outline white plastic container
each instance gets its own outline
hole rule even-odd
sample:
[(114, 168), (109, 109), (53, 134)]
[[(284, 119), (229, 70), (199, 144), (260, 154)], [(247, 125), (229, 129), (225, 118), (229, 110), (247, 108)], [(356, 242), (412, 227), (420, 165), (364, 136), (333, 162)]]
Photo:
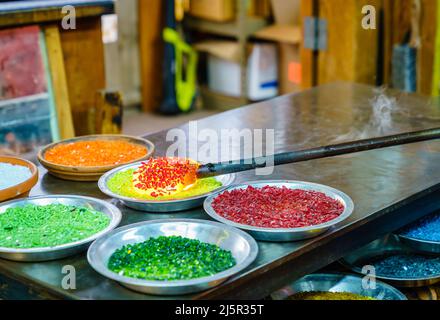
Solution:
[[(251, 100), (261, 100), (271, 98), (278, 94), (278, 61), (277, 46), (274, 44), (253, 44), (251, 53), (248, 59), (247, 74), (247, 97)], [(230, 96), (237, 97), (241, 96), (241, 69), (240, 64), (234, 61), (226, 60), (210, 54), (208, 57), (208, 86), (210, 90)]]

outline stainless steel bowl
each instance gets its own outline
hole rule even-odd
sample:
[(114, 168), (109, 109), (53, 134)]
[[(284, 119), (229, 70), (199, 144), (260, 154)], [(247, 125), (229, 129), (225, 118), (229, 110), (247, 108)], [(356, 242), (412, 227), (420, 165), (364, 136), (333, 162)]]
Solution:
[[(342, 264), (353, 271), (360, 274), (364, 274), (362, 271), (362, 266), (367, 265), (373, 260), (382, 257), (400, 254), (418, 253), (400, 243), (397, 237), (393, 235), (390, 235), (384, 238), (376, 240), (344, 257), (340, 262)], [(376, 278), (396, 286), (399, 287), (420, 287), (432, 285), (440, 281), (440, 274), (434, 276), (417, 278), (406, 278), (385, 276), (375, 273)]]
[[(256, 241), (246, 233), (234, 228), (210, 221), (186, 219), (165, 219), (138, 223), (119, 228), (98, 239), (90, 246), (87, 256), (90, 265), (99, 273), (108, 278), (116, 281), (128, 288), (139, 292), (157, 295), (179, 295), (202, 291), (217, 286), (228, 278), (241, 271), (251, 264), (255, 259), (258, 253), (258, 247)], [(234, 267), (214, 275), (190, 280), (166, 281), (149, 281), (122, 276), (109, 270), (107, 266), (109, 259), (113, 253), (124, 245), (138, 243), (158, 236), (181, 236), (220, 246), (222, 248), (231, 252), (237, 263)]]
[(233, 186), (223, 191), (225, 192), (237, 189), (244, 189), (250, 186), (257, 188), (261, 188), (265, 186), (284, 187), (292, 189), (298, 189), (322, 192), (328, 196), (341, 202), (345, 208), (342, 214), (337, 218), (326, 223), (314, 226), (298, 228), (268, 228), (256, 227), (237, 223), (226, 219), (216, 213), (212, 206), (212, 202), (219, 193), (208, 197), (204, 203), (204, 210), (214, 219), (225, 224), (233, 226), (244, 230), (251, 234), (256, 239), (264, 241), (280, 242), (297, 241), (315, 237), (323, 233), (336, 224), (346, 219), (352, 214), (354, 207), (353, 202), (349, 196), (338, 190), (324, 185), (306, 182), (296, 181), (276, 181), (264, 181), (248, 182)]
[[(395, 233), (399, 238), (400, 242), (414, 250), (422, 253), (435, 254), (440, 254), (440, 242), (436, 241), (426, 240), (416, 238), (408, 236), (403, 233), (404, 230), (413, 226), (413, 224), (402, 229)], [(417, 226), (420, 220), (415, 222), (415, 226)], [(435, 212), (433, 215), (437, 215)], [(424, 217), (427, 218), (429, 217)]]
[(114, 229), (120, 223), (122, 215), (119, 209), (110, 203), (97, 199), (89, 197), (66, 195), (54, 195), (52, 196), (40, 196), (5, 202), (0, 205), (0, 214), (4, 213), (8, 208), (24, 206), (29, 204), (38, 205), (48, 205), (56, 203), (66, 205), (79, 206), (92, 209), (103, 213), (110, 217), (110, 224), (102, 231), (82, 240), (75, 242), (52, 247), (48, 247), (24, 249), (20, 249), (0, 247), (0, 257), (10, 260), (31, 262), (40, 261), (46, 261), (59, 259), (76, 254), (85, 250), (92, 241)]
[(153, 200), (142, 200), (119, 195), (111, 191), (107, 186), (107, 181), (115, 174), (127, 170), (139, 167), (141, 162), (123, 166), (114, 169), (106, 173), (99, 179), (98, 186), (102, 192), (111, 197), (118, 199), (127, 206), (136, 210), (152, 212), (174, 212), (187, 210), (201, 206), (206, 197), (221, 191), (225, 189), (232, 184), (235, 179), (235, 174), (224, 175), (215, 177), (215, 178), (222, 183), (222, 187), (208, 193), (184, 199), (155, 201)]
[(402, 243), (408, 247), (409, 247), (415, 251), (422, 253), (435, 254), (440, 254), (440, 242), (429, 241), (425, 240), (418, 239), (402, 235), (403, 234), (398, 234), (399, 239)]
[(389, 285), (379, 281), (375, 281), (375, 286), (368, 287), (363, 284), (363, 278), (358, 276), (343, 274), (310, 274), (296, 281), (290, 285), (273, 293), (270, 297), (275, 300), (284, 300), (295, 294), (303, 292), (342, 292), (351, 293), (373, 298), (377, 300), (407, 300), (406, 296), (401, 292), (395, 288)]

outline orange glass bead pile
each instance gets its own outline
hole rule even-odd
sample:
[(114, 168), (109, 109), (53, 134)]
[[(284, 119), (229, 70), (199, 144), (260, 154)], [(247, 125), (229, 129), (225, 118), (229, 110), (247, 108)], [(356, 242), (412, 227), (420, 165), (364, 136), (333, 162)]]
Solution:
[(199, 164), (193, 160), (181, 158), (162, 157), (158, 158), (153, 158), (143, 163), (133, 174), (133, 184), (136, 189), (155, 197), (174, 194), (187, 188), (197, 181), (197, 171)]
[(44, 156), (47, 161), (57, 164), (69, 166), (76, 166), (85, 167), (100, 166), (117, 165), (127, 163), (140, 158), (147, 154), (147, 148), (143, 146), (120, 140), (93, 140), (89, 141), (81, 141), (57, 145), (47, 151)]

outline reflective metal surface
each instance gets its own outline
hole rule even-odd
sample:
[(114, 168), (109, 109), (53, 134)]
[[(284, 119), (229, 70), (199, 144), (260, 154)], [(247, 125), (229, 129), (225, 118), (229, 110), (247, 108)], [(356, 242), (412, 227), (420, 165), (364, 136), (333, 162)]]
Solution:
[[(259, 242), (259, 256), (249, 267), (215, 288), (195, 295), (173, 297), (194, 299), (209, 298), (263, 298), (280, 288), (337, 260), (352, 251), (388, 233), (393, 232), (440, 207), (440, 144), (437, 140), (392, 148), (280, 166), (270, 176), (256, 176), (254, 171), (237, 174), (236, 182), (259, 180), (300, 180), (329, 185), (349, 195), (356, 206), (351, 216), (322, 235), (305, 241), (280, 243)], [(220, 134), (224, 129), (274, 129), (274, 152), (297, 150), (351, 140), (437, 127), (440, 120), (440, 107), (435, 102), (423, 97), (391, 91), (384, 91), (368, 86), (345, 83), (337, 83), (316, 88), (293, 95), (289, 95), (219, 114), (197, 121), (197, 130), (211, 129)], [(16, 279), (22, 279), (22, 287), (34, 282), (31, 292), (50, 293), (60, 298), (67, 297), (74, 299), (156, 299), (165, 297), (142, 294), (127, 289), (95, 272), (87, 263), (85, 255), (79, 255), (60, 261), (37, 263), (20, 263), (0, 259), (0, 273)], [(137, 211), (124, 206), (117, 199), (111, 199), (100, 191), (96, 183), (82, 183), (59, 180), (40, 167), (40, 181), (32, 190), (30, 195), (54, 194), (72, 194), (87, 195), (107, 200), (119, 207), (123, 214), (121, 226), (148, 220), (177, 218), (210, 219), (201, 207), (178, 213), (154, 213)], [(164, 156), (174, 141), (167, 141), (167, 130), (145, 136), (156, 145), (156, 156)], [(61, 271), (64, 265), (73, 265), (78, 276), (75, 290), (64, 290), (61, 286), (64, 275)], [(231, 158), (238, 159), (243, 152), (241, 147), (233, 145)], [(187, 134), (187, 140), (181, 144), (189, 145), (189, 124), (184, 124), (178, 128)], [(386, 117), (375, 118), (375, 114), (383, 115), (379, 110), (384, 110)], [(200, 141), (198, 147), (203, 146), (207, 141)], [(267, 147), (263, 140), (263, 150)]]
[(366, 288), (363, 282), (363, 278), (358, 276), (343, 274), (310, 274), (296, 281), (292, 284), (282, 289), (275, 292), (270, 297), (275, 300), (284, 300), (295, 294), (302, 292), (340, 292), (351, 293), (373, 298), (377, 300), (407, 300), (406, 296), (401, 292), (395, 288), (380, 281), (376, 281), (376, 288)]
[(396, 234), (399, 238), (400, 242), (418, 252), (432, 254), (439, 254), (440, 252), (440, 242), (436, 242), (432, 241), (422, 240), (405, 236), (401, 234)]
[(321, 192), (332, 198), (341, 202), (344, 206), (344, 210), (338, 218), (323, 224), (307, 227), (298, 228), (282, 229), (256, 227), (237, 223), (224, 218), (215, 212), (211, 204), (219, 194), (212, 195), (205, 200), (204, 205), (205, 211), (214, 219), (225, 224), (245, 230), (257, 240), (279, 242), (296, 241), (303, 240), (315, 237), (325, 232), (333, 226), (348, 218), (352, 214), (354, 207), (353, 201), (344, 193), (328, 186), (313, 183), (298, 181), (284, 181), (280, 180), (266, 181), (262, 181), (246, 182), (241, 184), (232, 186), (222, 192), (228, 192), (237, 189), (245, 189), (249, 186), (256, 188), (263, 188), (264, 186), (281, 187), (286, 187), (292, 189), (298, 189)]
[[(414, 253), (414, 251), (406, 247), (398, 241), (397, 237), (391, 235), (381, 239), (376, 240), (365, 246), (349, 254), (339, 261), (344, 265), (353, 271), (362, 274), (362, 267), (365, 265), (372, 264), (370, 262), (376, 259), (393, 255)], [(440, 274), (428, 277), (412, 278), (390, 277), (381, 275), (377, 273), (374, 275), (379, 279), (396, 286), (401, 287), (420, 287), (432, 285), (440, 281)]]
[(86, 250), (89, 244), (96, 239), (112, 230), (120, 223), (121, 217), (121, 213), (119, 209), (111, 204), (101, 200), (88, 197), (64, 195), (58, 195), (56, 196), (40, 196), (6, 202), (0, 205), (0, 214), (4, 213), (8, 208), (19, 207), (31, 204), (34, 205), (42, 205), (59, 204), (77, 206), (88, 208), (104, 213), (111, 219), (109, 225), (101, 231), (85, 239), (75, 242), (52, 247), (48, 247), (25, 249), (21, 249), (0, 247), (0, 257), (6, 259), (17, 261), (25, 261), (29, 262), (36, 261), (46, 261), (64, 258)]
[(131, 169), (138, 168), (141, 162), (138, 163), (127, 165), (113, 169), (101, 177), (98, 182), (98, 187), (102, 192), (111, 197), (119, 200), (127, 206), (136, 210), (154, 212), (174, 212), (187, 210), (199, 207), (202, 205), (205, 198), (215, 193), (223, 190), (232, 184), (235, 178), (235, 174), (224, 175), (215, 177), (216, 180), (222, 183), (221, 187), (208, 193), (184, 199), (155, 201), (153, 200), (140, 200), (119, 195), (110, 190), (107, 185), (108, 180), (117, 173)]
[[(139, 292), (160, 295), (173, 295), (193, 293), (209, 289), (218, 285), (223, 282), (229, 277), (241, 271), (254, 261), (258, 253), (258, 246), (254, 239), (245, 233), (235, 228), (225, 226), (219, 223), (202, 220), (188, 219), (172, 219), (137, 223), (119, 228), (101, 238), (97, 239), (89, 248), (87, 256), (89, 263), (97, 272), (110, 279), (114, 280), (131, 289)], [(125, 245), (142, 242), (160, 236), (180, 236), (192, 239), (196, 239), (202, 242), (218, 245), (222, 248), (231, 252), (236, 261), (236, 266), (212, 276), (189, 280), (167, 281), (151, 281), (126, 277), (110, 271), (107, 267), (108, 260), (115, 251)]]

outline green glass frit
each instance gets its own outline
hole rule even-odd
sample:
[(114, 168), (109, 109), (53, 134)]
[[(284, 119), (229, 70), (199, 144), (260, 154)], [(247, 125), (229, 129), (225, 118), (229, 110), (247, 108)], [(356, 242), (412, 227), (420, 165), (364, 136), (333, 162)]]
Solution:
[(30, 204), (23, 206), (8, 208), (4, 213), (0, 214), (0, 247), (14, 248), (18, 248), (22, 249), (27, 248), (52, 247), (79, 241), (89, 237), (105, 229), (110, 223), (110, 218), (105, 214), (89, 208), (58, 204), (42, 205), (35, 205)]
[(220, 248), (219, 246), (202, 242), (198, 240), (185, 238), (178, 236), (162, 236), (155, 238), (151, 238), (143, 242), (124, 246), (113, 253), (108, 262), (108, 268), (114, 272), (127, 277), (149, 280), (159, 280), (163, 281), (176, 280), (187, 280), (206, 276), (210, 276), (228, 269), (234, 266), (236, 262), (231, 252)]

